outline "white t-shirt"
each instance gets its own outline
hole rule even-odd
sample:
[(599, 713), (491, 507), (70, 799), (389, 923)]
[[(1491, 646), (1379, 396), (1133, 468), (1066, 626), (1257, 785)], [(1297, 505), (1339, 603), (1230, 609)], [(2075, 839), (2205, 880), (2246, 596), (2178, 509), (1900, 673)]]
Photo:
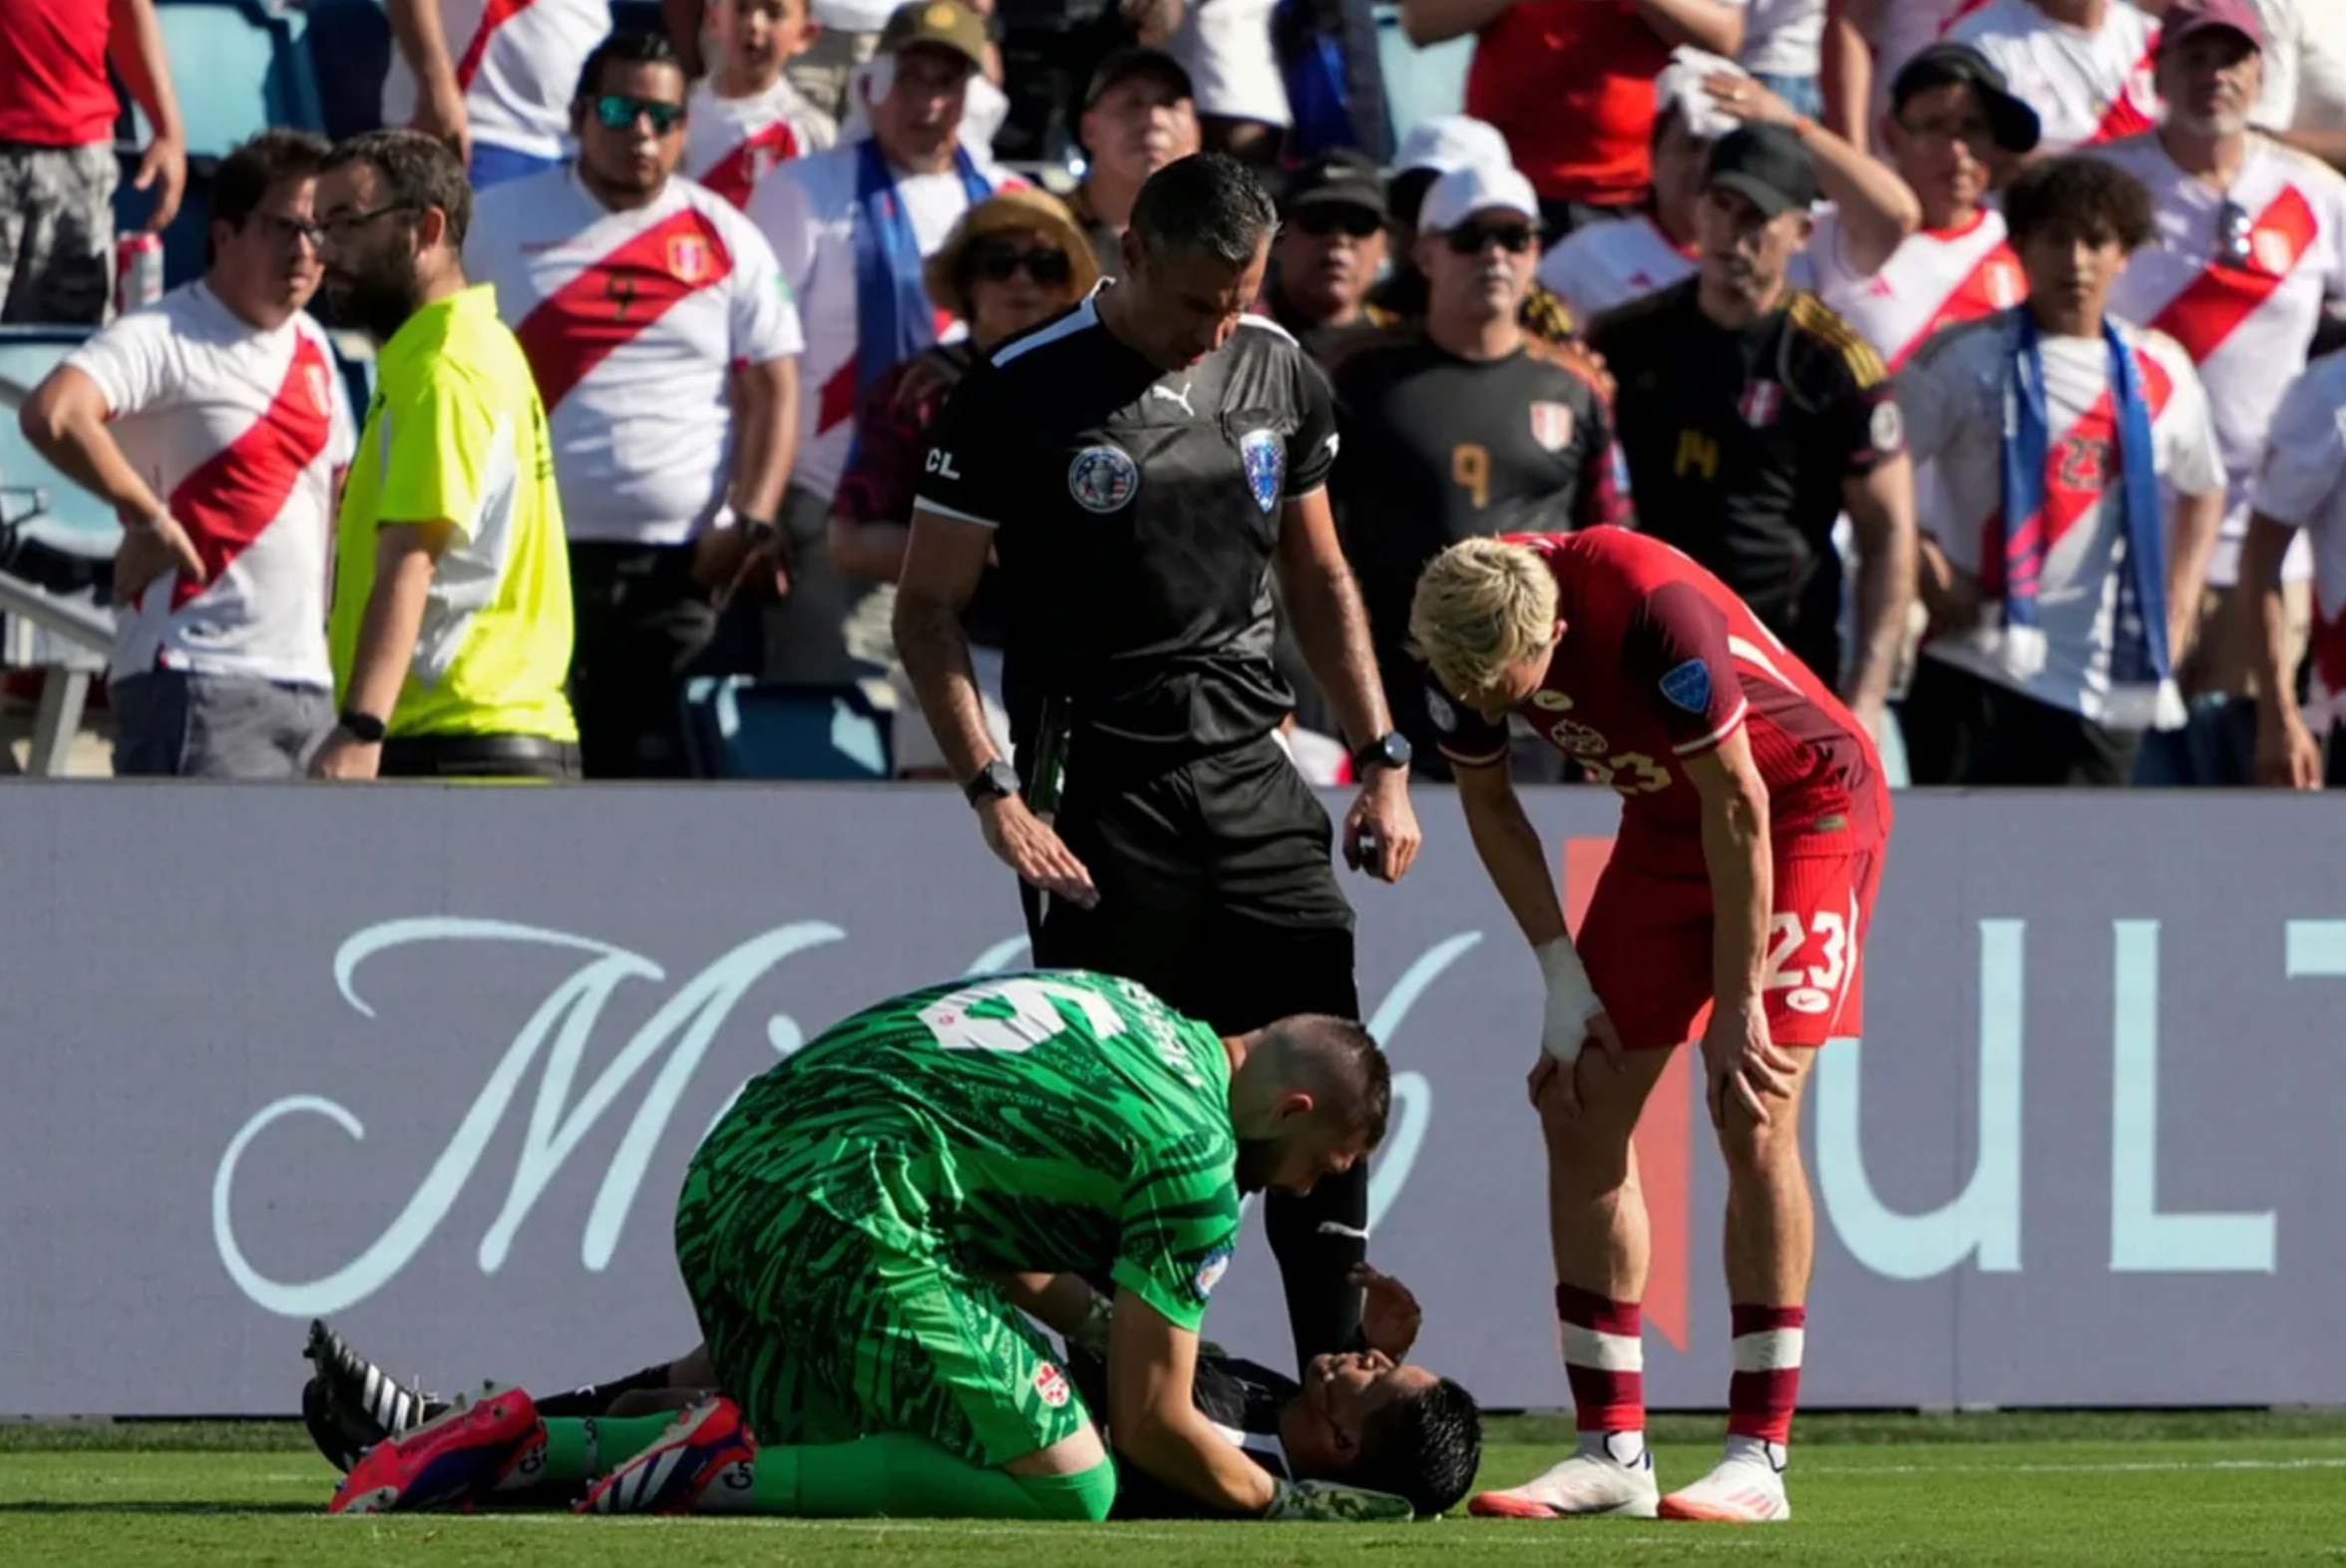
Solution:
[(1819, 296), (1873, 346), (1894, 374), (1931, 334), (1944, 327), (2008, 308), (2026, 296), (2027, 284), (2000, 213), (1982, 207), (1969, 222), (1951, 230), (1912, 232), (1872, 276), (1861, 275), (1846, 261), (1840, 213), (1829, 207), (1818, 215), (1808, 249)]
[(2042, 122), (2041, 150), (2049, 155), (2113, 141), (2151, 129), (2160, 117), (2151, 60), (2156, 23), (2126, 0), (2111, 0), (2101, 26), (2091, 31), (2060, 24), (2028, 0), (1988, 0), (1987, 4), (1955, 20), (1945, 36), (1978, 48), (2005, 76), (2013, 93), (2036, 109)]
[(1914, 56), (1939, 39), (1958, 17), (1978, 8), (1986, 0), (1881, 0), (1870, 43), (1873, 57), (1871, 115), (1876, 126), (1890, 114), (1890, 92), (1898, 71)]
[(1642, 213), (1616, 220), (1593, 223), (1576, 229), (1545, 255), (1537, 270), (1538, 281), (1567, 301), (1576, 320), (1585, 324), (1600, 313), (1683, 280), (1697, 270), (1694, 256), (1677, 248), (1651, 216)]
[(2298, 0), (2305, 7), (2298, 51), (2294, 130), (2346, 130), (2346, 7), (2331, 0)]
[(1825, 10), (1824, 0), (1752, 0), (1746, 19), (1745, 43), (1739, 59), (1745, 69), (1755, 74), (1813, 78), (1818, 71)]
[(1196, 0), (1183, 7), (1180, 23), (1165, 47), (1191, 76), (1197, 113), (1287, 127), (1292, 121), (1292, 112), (1279, 62), (1271, 41), (1271, 23), (1277, 0)]
[[(2110, 670), (2123, 544), (2122, 470), (2115, 413), (2109, 401), (2109, 352), (2102, 339), (2041, 338), (2052, 452), (2066, 459), (2043, 509), (2046, 537), (2037, 607), (2048, 646), (2044, 668), (2023, 678), (2012, 671), (2001, 647), (2001, 606), (1985, 605), (1978, 627), (1925, 643), (1924, 653), (2091, 720), (2143, 727), (2149, 716), (2112, 712)], [(1916, 462), (1935, 464), (1938, 484), (1919, 521), (1955, 567), (1978, 577), (1987, 551), (2003, 551), (2002, 439), (2009, 342), (2006, 317), (1999, 314), (1942, 333), (1911, 360), (1897, 383), (1909, 450)], [(2190, 360), (2170, 338), (2123, 326), (2151, 415), (2155, 465), (2166, 512), (2178, 496), (2207, 494), (2224, 482), (2205, 399)]]
[(495, 285), (500, 312), (519, 338), (540, 383), (569, 539), (671, 546), (732, 522), (726, 498), (732, 449), (731, 369), (797, 355), (804, 349), (797, 309), (768, 245), (739, 211), (689, 180), (675, 179), (644, 208), (611, 212), (585, 190), (569, 164), (504, 186), (477, 211), (464, 253), (468, 276)]
[[(836, 490), (850, 452), (855, 417), (859, 327), (856, 247), (858, 147), (847, 146), (793, 162), (758, 187), (747, 215), (769, 242), (799, 303), (808, 337), (800, 375), (800, 435), (793, 483), (827, 500)], [(896, 187), (922, 256), (934, 254), (970, 203), (959, 172), (950, 169), (934, 175), (899, 176)], [(972, 153), (978, 175), (992, 191), (1019, 184), (980, 154)], [(931, 319), (927, 340), (957, 341), (967, 330), (960, 321)]]
[(90, 376), (108, 403), (111, 432), (129, 461), (191, 536), (206, 563), (210, 579), (199, 587), (169, 574), (119, 613), (112, 669), (116, 679), (162, 668), (328, 688), (333, 684), (324, 630), (336, 473), (350, 464), (356, 436), (329, 340), (305, 312), (266, 332), (235, 315), (198, 280), (172, 291), (152, 306), (122, 318), (75, 350), (65, 362)]
[(2346, 696), (2346, 352), (2316, 360), (2285, 392), (2272, 418), (2267, 449), (2253, 486), (2253, 509), (2273, 521), (2302, 530), (2297, 548), (2311, 550), (2317, 610), (2312, 647), (2329, 718), (2341, 718), (2340, 699)]
[[(570, 110), (586, 58), (612, 29), (608, 0), (437, 0), (446, 48), (464, 97), (471, 137), (541, 158), (560, 157), (569, 131)], [(417, 79), (394, 46), (382, 93), (382, 112), (385, 125), (402, 128), (411, 122), (419, 96)]]
[[(2346, 296), (2346, 179), (2311, 158), (2256, 136), (2227, 195), (2254, 219), (2247, 269), (2214, 264), (2218, 211), (2227, 196), (2176, 169), (2152, 134), (2106, 146), (2098, 155), (2138, 177), (2152, 195), (2155, 238), (2133, 256), (2111, 291), (2109, 309), (2173, 338), (2192, 356), (2209, 399), (2228, 481), (2227, 516), (2208, 580), (2218, 587), (2235, 582), (2250, 480), (2262, 459), (2270, 418), (2285, 388), (2302, 368), (2326, 297)], [(2302, 578), (2310, 566), (2300, 553), (2292, 564), (2294, 577)]]
[(708, 80), (696, 85), (690, 94), (684, 173), (740, 209), (746, 209), (754, 188), (782, 163), (833, 147), (838, 129), (830, 117), (806, 103), (786, 79), (779, 79), (763, 93), (742, 100), (719, 97)]

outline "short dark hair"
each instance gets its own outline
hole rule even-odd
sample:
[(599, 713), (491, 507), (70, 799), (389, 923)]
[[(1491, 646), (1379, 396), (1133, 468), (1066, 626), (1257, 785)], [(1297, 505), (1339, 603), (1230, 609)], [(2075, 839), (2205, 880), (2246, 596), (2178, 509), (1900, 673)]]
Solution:
[(2030, 166), (2007, 191), (2004, 202), (2005, 221), (2016, 249), (2036, 235), (2081, 237), (2095, 243), (2115, 238), (2130, 254), (2146, 243), (2154, 231), (2150, 193), (2136, 177), (2115, 165), (2091, 156), (2067, 156), (2044, 160)]
[(209, 218), (239, 227), (256, 211), (271, 188), (285, 181), (314, 178), (332, 150), (330, 143), (317, 134), (293, 129), (271, 129), (258, 134), (236, 147), (216, 166), (207, 202)]
[(447, 244), (460, 252), (469, 230), (473, 194), (463, 165), (451, 145), (427, 134), (404, 129), (385, 129), (359, 135), (334, 146), (319, 168), (321, 174), (362, 163), (377, 175), (386, 201), (418, 210), (435, 206), (444, 212), (448, 224)]
[(575, 96), (578, 101), (591, 98), (600, 92), (604, 68), (609, 64), (634, 65), (665, 65), (674, 68), (681, 78), (689, 79), (672, 42), (666, 34), (649, 30), (623, 30), (610, 33), (589, 52), (582, 67)]
[(1276, 206), (1266, 188), (1246, 166), (1224, 155), (1208, 153), (1188, 156), (1161, 168), (1144, 183), (1131, 208), (1130, 223), (1147, 254), (1158, 255), (1177, 250), (1202, 251), (1233, 267), (1250, 263), (1279, 223)]
[(1369, 1031), (1358, 1021), (1327, 1014), (1298, 1014), (1278, 1020), (1267, 1027), (1266, 1034), (1278, 1043), (1291, 1074), (1325, 1093), (1340, 1097), (1349, 1110), (1348, 1126), (1366, 1134), (1368, 1148), (1382, 1143), (1389, 1115), (1391, 1091), (1389, 1063)]
[(1482, 1445), (1482, 1415), (1472, 1395), (1456, 1381), (1444, 1377), (1433, 1385), (1397, 1399), (1370, 1414), (1364, 1423), (1359, 1456), (1341, 1477), (1346, 1483), (1406, 1497), (1421, 1519), (1444, 1514), (1467, 1494), (1479, 1469)]

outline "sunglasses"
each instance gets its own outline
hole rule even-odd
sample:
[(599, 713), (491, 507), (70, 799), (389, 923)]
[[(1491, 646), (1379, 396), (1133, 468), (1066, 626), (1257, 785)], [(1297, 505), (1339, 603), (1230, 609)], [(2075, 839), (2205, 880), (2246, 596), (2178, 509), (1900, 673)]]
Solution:
[(2249, 269), (2253, 264), (2254, 215), (2236, 201), (2226, 196), (2216, 213), (2213, 259), (2221, 264), (2238, 269)]
[(1463, 256), (1479, 255), (1487, 245), (1495, 243), (1510, 254), (1522, 254), (1531, 249), (1536, 240), (1535, 231), (1529, 223), (1462, 223), (1448, 230), (1444, 237), (1449, 250)]
[(618, 94), (601, 94), (592, 99), (593, 116), (603, 128), (614, 131), (630, 130), (639, 118), (648, 118), (655, 135), (665, 136), (683, 120), (685, 111), (681, 104), (645, 100)]
[(1072, 278), (1071, 260), (1064, 252), (1054, 248), (1021, 249), (1009, 246), (980, 246), (972, 248), (966, 262), (967, 271), (973, 278), (997, 283), (1008, 281), (1022, 268), (1036, 284), (1046, 287), (1065, 286)]
[(1374, 213), (1364, 208), (1337, 206), (1308, 207), (1293, 217), (1293, 226), (1308, 236), (1323, 239), (1342, 233), (1357, 240), (1364, 240), (1378, 232), (1383, 226), (1382, 220)]

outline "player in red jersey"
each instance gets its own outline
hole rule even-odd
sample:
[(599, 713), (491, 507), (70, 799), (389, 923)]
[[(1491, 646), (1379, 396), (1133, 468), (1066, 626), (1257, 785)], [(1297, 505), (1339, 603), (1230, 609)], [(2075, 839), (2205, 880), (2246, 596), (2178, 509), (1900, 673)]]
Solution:
[[(1415, 588), (1409, 630), (1436, 681), (1429, 699), (1480, 859), (1537, 956), (1549, 988), (1541, 1055), (1529, 1079), (1546, 1135), (1557, 1307), (1580, 1438), (1573, 1455), (1523, 1486), (1474, 1498), (1475, 1513), (1541, 1517), (1593, 1513), (1748, 1521), (1788, 1518), (1782, 1473), (1801, 1358), (1813, 1215), (1797, 1140), (1798, 1109), (1814, 1046), (1859, 1030), (1856, 973), (1892, 814), (1878, 758), (1859, 722), (1717, 578), (1666, 544), (1612, 527), (1571, 534), (1468, 540), (1434, 559)], [(1644, 1445), (1640, 1314), (1648, 1263), (1648, 1224), (1630, 1138), (1672, 1048), (1699, 1034), (1710, 1109), (1729, 1171), (1726, 1250), (1735, 1339), (1726, 1459), (1700, 1482), (1662, 1498)], [(1620, 831), (1575, 945), (1568, 935), (1545, 849), (1509, 782), (1506, 717), (1517, 713), (1624, 798)]]

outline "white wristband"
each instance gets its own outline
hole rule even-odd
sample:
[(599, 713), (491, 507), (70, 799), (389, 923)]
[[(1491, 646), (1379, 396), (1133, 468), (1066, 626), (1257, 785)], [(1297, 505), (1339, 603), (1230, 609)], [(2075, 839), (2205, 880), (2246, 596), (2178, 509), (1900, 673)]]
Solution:
[(1585, 1035), (1585, 1024), (1605, 1009), (1570, 939), (1558, 939), (1533, 949), (1546, 984), (1547, 994), (1543, 1049), (1560, 1060), (1570, 1062), (1577, 1058)]

